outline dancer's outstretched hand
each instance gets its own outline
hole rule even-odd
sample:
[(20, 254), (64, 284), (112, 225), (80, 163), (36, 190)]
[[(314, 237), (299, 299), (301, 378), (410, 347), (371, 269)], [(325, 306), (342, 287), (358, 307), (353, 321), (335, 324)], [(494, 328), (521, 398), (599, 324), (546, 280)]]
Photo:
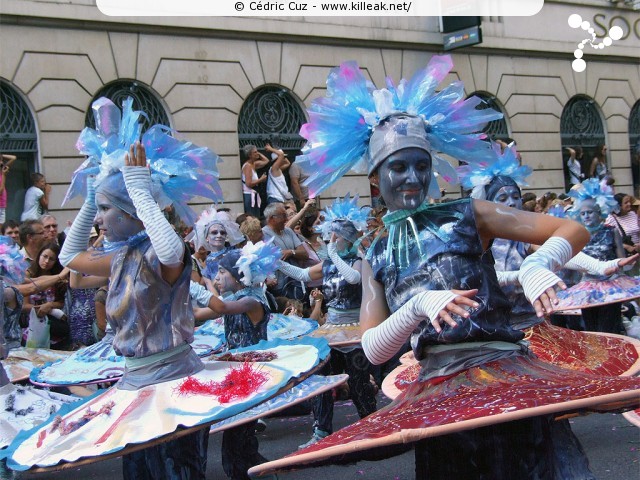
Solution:
[(147, 164), (146, 152), (144, 147), (138, 140), (130, 146), (129, 152), (124, 155), (125, 165), (122, 170), (124, 182), (130, 197), (133, 199), (136, 195), (133, 191), (151, 193), (151, 172)]
[(453, 314), (463, 317), (467, 317), (470, 315), (467, 308), (463, 307), (476, 308), (480, 305), (473, 299), (476, 295), (478, 291), (476, 288), (471, 290), (429, 291), (422, 292), (415, 297), (414, 310), (416, 317), (428, 317), (436, 332), (440, 333), (442, 330), (441, 324), (445, 323), (452, 327), (457, 327), (457, 322), (450, 316)]
[(556, 295), (556, 287), (562, 290), (568, 288), (564, 282), (560, 281), (554, 286), (549, 288), (542, 293), (532, 304), (535, 310), (538, 317), (541, 317), (545, 314), (549, 314), (553, 313), (555, 304), (556, 306), (559, 302), (559, 301)]
[(617, 267), (612, 267), (605, 269), (605, 275), (609, 276), (617, 272), (621, 269), (626, 266), (630, 266), (634, 265), (636, 261), (640, 258), (640, 254), (637, 253), (633, 255), (625, 258), (620, 258), (617, 264)]
[(126, 166), (132, 166), (147, 167), (146, 151), (143, 145), (139, 141), (135, 141), (130, 147), (129, 153), (125, 153), (125, 157), (124, 158)]

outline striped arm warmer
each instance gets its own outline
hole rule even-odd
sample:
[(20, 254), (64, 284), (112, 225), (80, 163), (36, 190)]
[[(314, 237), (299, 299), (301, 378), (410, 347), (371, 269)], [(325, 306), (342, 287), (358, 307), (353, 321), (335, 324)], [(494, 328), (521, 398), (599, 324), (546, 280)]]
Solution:
[(60, 263), (65, 266), (68, 266), (78, 254), (87, 251), (87, 246), (90, 234), (97, 211), (95, 200), (95, 194), (94, 179), (90, 177), (87, 180), (87, 196), (84, 203), (74, 221), (65, 240), (59, 256)]
[(286, 262), (282, 261), (278, 261), (278, 265), (277, 269), (289, 277), (302, 282), (307, 282), (311, 281), (309, 273), (309, 268), (303, 269), (292, 265)]
[(348, 283), (353, 285), (357, 284), (361, 282), (361, 274), (356, 270), (350, 266), (338, 255), (337, 250), (336, 244), (332, 242), (328, 244), (328, 254), (330, 258), (336, 267), (338, 271)]
[(164, 265), (170, 267), (176, 267), (182, 264), (185, 250), (184, 243), (174, 230), (161, 211), (151, 194), (151, 180), (150, 171), (147, 167), (129, 166), (123, 166), (122, 171), (127, 191), (136, 209), (137, 216), (143, 223), (160, 262)]
[(213, 293), (208, 290), (203, 286), (192, 281), (190, 283), (190, 295), (196, 302), (200, 307), (208, 307), (210, 300), (213, 295)]
[(498, 281), (500, 286), (504, 286), (508, 285), (519, 284), (518, 279), (519, 273), (518, 269), (513, 271), (496, 271)]
[(618, 268), (619, 259), (616, 259), (608, 261), (600, 261), (582, 252), (580, 252), (565, 264), (565, 268), (575, 270), (586, 271), (587, 273), (599, 275), (605, 275), (605, 270), (609, 268)]
[(450, 291), (424, 291), (412, 298), (379, 325), (366, 331), (363, 335), (361, 341), (364, 352), (372, 364), (379, 365), (392, 358), (403, 345), (407, 339), (422, 320), (439, 318), (440, 312), (457, 296)]
[(562, 280), (552, 272), (559, 270), (573, 256), (571, 246), (567, 240), (561, 237), (551, 237), (535, 252), (527, 257), (523, 262), (519, 271), (519, 280), (527, 299), (532, 303), (538, 299), (547, 289), (552, 287)]

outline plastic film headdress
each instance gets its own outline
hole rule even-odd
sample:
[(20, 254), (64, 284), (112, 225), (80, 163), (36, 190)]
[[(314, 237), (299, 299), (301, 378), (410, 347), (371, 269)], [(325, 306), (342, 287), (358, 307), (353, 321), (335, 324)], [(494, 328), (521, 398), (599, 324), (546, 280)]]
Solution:
[[(502, 118), (502, 114), (491, 109), (475, 109), (483, 101), (477, 97), (465, 98), (462, 82), (456, 82), (435, 94), (435, 89), (454, 66), (449, 55), (433, 57), (427, 66), (419, 71), (408, 81), (402, 80), (397, 86), (387, 78), (387, 87), (377, 90), (364, 76), (355, 62), (346, 62), (331, 71), (327, 80), (327, 96), (314, 101), (308, 110), (310, 122), (302, 126), (300, 133), (308, 141), (296, 161), (309, 176), (305, 182), (311, 195), (316, 195), (331, 185), (350, 170), (373, 172), (387, 156), (397, 150), (417, 145), (430, 153), (434, 170), (446, 181), (452, 183), (457, 181), (456, 173), (452, 166), (437, 153), (443, 153), (471, 164), (491, 159), (494, 155), (488, 143), (482, 140), (485, 134), (478, 133), (491, 121)], [(378, 147), (393, 141), (393, 132), (383, 125), (397, 123), (396, 117), (406, 117), (412, 129), (417, 122), (424, 131), (418, 130), (405, 139), (396, 139), (394, 151)], [(429, 191), (430, 197), (440, 196), (434, 174)], [(384, 137), (380, 142), (376, 135)]]
[(332, 233), (335, 233), (353, 244), (357, 240), (358, 236), (357, 232), (364, 232), (367, 228), (367, 221), (370, 216), (371, 208), (367, 207), (359, 208), (357, 204), (359, 196), (351, 198), (349, 193), (342, 199), (336, 198), (330, 206), (326, 207), (323, 211), (324, 221), (316, 227), (316, 230), (321, 233), (324, 238)]
[(526, 178), (532, 173), (532, 169), (528, 166), (520, 164), (515, 146), (507, 146), (501, 154), (501, 146), (497, 143), (492, 143), (492, 147), (495, 157), (487, 161), (461, 166), (457, 170), (462, 186), (472, 190), (470, 197), (492, 201), (501, 187), (514, 185), (520, 188), (527, 185)]
[(211, 250), (208, 240), (208, 232), (211, 226), (215, 224), (221, 225), (227, 233), (227, 241), (231, 246), (235, 246), (245, 240), (244, 236), (240, 231), (239, 227), (234, 221), (230, 219), (228, 213), (217, 211), (215, 207), (211, 206), (210, 208), (204, 210), (196, 222), (194, 227), (195, 239), (195, 247), (196, 251), (203, 246), (208, 250)]
[[(171, 129), (162, 125), (154, 125), (146, 131), (141, 140), (145, 148), (152, 179), (152, 195), (162, 209), (172, 204), (177, 214), (187, 223), (193, 223), (197, 216), (186, 203), (195, 196), (201, 196), (216, 201), (222, 201), (222, 192), (218, 183), (219, 174), (217, 168), (218, 156), (208, 148), (199, 147), (189, 142), (176, 139), (170, 136)], [(128, 98), (123, 102), (122, 113), (110, 99), (102, 97), (93, 103), (92, 108), (96, 124), (96, 129), (85, 128), (81, 133), (76, 145), (80, 153), (88, 157), (74, 173), (63, 203), (79, 195), (86, 195), (86, 178), (91, 175), (96, 175), (96, 190), (102, 190), (110, 198), (116, 198), (122, 205), (115, 204), (129, 213), (130, 205), (124, 205), (127, 201), (131, 204), (123, 182), (112, 181), (101, 189), (100, 185), (113, 175), (118, 175), (124, 164), (124, 156), (134, 142), (140, 139), (141, 131), (140, 116), (147, 116), (142, 112), (132, 110), (133, 98)]]
[[(19, 251), (19, 246), (13, 242), (12, 238), (5, 236), (0, 236), (0, 282), (5, 281), (8, 283), (19, 284), (23, 282), (28, 266), (27, 262), (23, 256)], [(0, 303), (0, 307), (2, 307), (2, 303)]]
[(254, 244), (250, 241), (241, 249), (241, 254), (234, 266), (240, 274), (239, 280), (246, 286), (257, 286), (263, 283), (267, 277), (275, 272), (279, 261), (282, 255), (282, 250), (270, 241), (266, 243), (261, 241)]
[(549, 208), (546, 213), (551, 216), (558, 218), (565, 218), (567, 217), (567, 213), (561, 204), (556, 204)]
[(567, 213), (574, 219), (578, 219), (580, 215), (580, 211), (583, 201), (592, 200), (598, 205), (602, 219), (606, 218), (610, 212), (618, 212), (619, 206), (613, 195), (613, 190), (608, 186), (601, 186), (600, 181), (594, 178), (588, 179), (572, 188), (567, 194), (574, 199), (573, 207)]

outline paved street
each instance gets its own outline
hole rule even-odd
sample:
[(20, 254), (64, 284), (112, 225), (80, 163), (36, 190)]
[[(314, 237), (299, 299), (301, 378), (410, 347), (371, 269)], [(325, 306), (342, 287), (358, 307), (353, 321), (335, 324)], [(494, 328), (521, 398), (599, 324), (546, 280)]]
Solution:
[[(627, 422), (621, 415), (608, 414), (604, 415), (592, 415), (571, 420), (575, 432), (583, 444), (591, 463), (592, 470), (599, 480), (640, 480), (640, 430)], [(357, 480), (363, 479), (378, 480), (413, 480), (413, 451), (381, 462), (362, 462), (347, 467), (330, 466), (278, 475), (280, 480), (324, 479)], [(268, 458), (274, 459), (292, 452), (298, 445), (308, 440), (311, 432), (312, 417), (308, 416), (267, 419), (268, 429), (259, 435), (261, 453)], [(17, 478), (23, 480), (116, 480), (121, 478), (121, 459), (114, 459), (79, 468), (45, 474), (18, 474), (4, 473), (0, 478), (5, 479)], [(211, 436), (209, 447), (209, 462), (207, 472), (207, 480), (226, 480), (219, 461), (221, 434)], [(356, 420), (357, 415), (351, 402), (337, 402), (335, 411), (334, 426), (338, 428)], [(380, 402), (387, 402), (380, 396)]]

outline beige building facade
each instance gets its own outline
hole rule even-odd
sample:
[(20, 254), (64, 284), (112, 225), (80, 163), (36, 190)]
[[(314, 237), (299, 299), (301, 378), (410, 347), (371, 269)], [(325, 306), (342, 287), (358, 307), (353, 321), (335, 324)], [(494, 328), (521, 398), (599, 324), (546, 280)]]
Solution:
[[(60, 206), (72, 173), (82, 161), (74, 146), (94, 98), (103, 89), (123, 81), (145, 91), (162, 110), (172, 128), (196, 144), (210, 147), (224, 159), (219, 170), (225, 202), (235, 214), (242, 211), (239, 149), (244, 139), (270, 140), (259, 121), (280, 115), (275, 104), (264, 107), (256, 119), (246, 105), (267, 87), (282, 94), (304, 122), (304, 108), (324, 92), (328, 70), (345, 60), (356, 60), (375, 84), (382, 87), (386, 75), (396, 79), (409, 76), (443, 48), (438, 17), (107, 17), (89, 0), (3, 0), (0, 4), (0, 80), (3, 91), (1, 146), (5, 153), (17, 152), (23, 167), (9, 183), (10, 211), (19, 211), (28, 171), (42, 171), (53, 186), (49, 209), (63, 222), (72, 219), (80, 205), (79, 200)], [(454, 69), (447, 80), (463, 80), (467, 94), (480, 93), (504, 110), (506, 134), (516, 140), (524, 161), (534, 169), (528, 189), (537, 193), (566, 191), (563, 146), (606, 144), (609, 165), (618, 191), (631, 193), (638, 185), (637, 143), (640, 138), (640, 13), (619, 1), (547, 1), (535, 17), (482, 17), (483, 43), (453, 51)], [(577, 45), (590, 35), (585, 31), (568, 27), (567, 18), (577, 12), (602, 38), (613, 24), (622, 27), (623, 37), (604, 49), (585, 48), (586, 71), (577, 73), (571, 67)], [(370, 193), (366, 176), (347, 176), (321, 195), (323, 199), (358, 192), (366, 204)], [(288, 126), (281, 137), (292, 136), (298, 125)], [(21, 136), (32, 136), (29, 146), (19, 143)]]

